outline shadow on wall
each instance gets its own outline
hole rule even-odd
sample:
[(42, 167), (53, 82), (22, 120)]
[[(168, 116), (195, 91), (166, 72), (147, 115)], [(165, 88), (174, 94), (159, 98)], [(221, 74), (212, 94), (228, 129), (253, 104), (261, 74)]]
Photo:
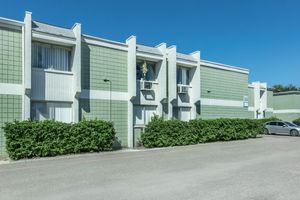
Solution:
[[(90, 54), (91, 50), (89, 46), (85, 43), (82, 43), (82, 56), (81, 63), (82, 61), (81, 74), (81, 81), (82, 89), (86, 90), (90, 90), (91, 88), (90, 83), (91, 79), (90, 60)], [(91, 106), (90, 99), (80, 99), (79, 104), (79, 118), (80, 120), (87, 119), (89, 118), (86, 116), (85, 115), (86, 112), (87, 114), (93, 112), (91, 109)], [(117, 150), (122, 148), (122, 144), (120, 139), (117, 136), (116, 139), (113, 145), (113, 149), (116, 150)], [(96, 116), (96, 118), (101, 119), (101, 117), (100, 115), (98, 116)], [(108, 83), (107, 85), (109, 87), (110, 87)], [(96, 109), (94, 112), (97, 112)], [(102, 119), (103, 120), (108, 120), (106, 119)], [(90, 96), (89, 93), (88, 96)], [(107, 111), (110, 112), (110, 110)]]

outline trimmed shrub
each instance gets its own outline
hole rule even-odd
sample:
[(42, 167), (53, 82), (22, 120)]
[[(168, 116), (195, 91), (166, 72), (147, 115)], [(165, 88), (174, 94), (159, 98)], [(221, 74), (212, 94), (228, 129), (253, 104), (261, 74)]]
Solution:
[(156, 116), (152, 118), (152, 120), (146, 127), (144, 132), (141, 137), (143, 145), (148, 148), (159, 147), (174, 146), (195, 144), (208, 142), (223, 141), (238, 140), (250, 138), (255, 138), (258, 134), (262, 134), (264, 129), (264, 123), (262, 120), (242, 119), (216, 119), (204, 120), (198, 119), (187, 122), (182, 121), (178, 120), (164, 120)]
[(299, 118), (293, 121), (293, 123), (298, 124), (296, 125), (300, 126), (300, 116)]
[(52, 156), (85, 152), (95, 152), (112, 150), (113, 143), (115, 140), (115, 131), (112, 123), (99, 120), (80, 121), (82, 122), (72, 124), (53, 121), (51, 120), (46, 120), (44, 121), (17, 121), (6, 123), (3, 128), (5, 132), (6, 142), (6, 147), (9, 157), (15, 160), (24, 158), (41, 157)]

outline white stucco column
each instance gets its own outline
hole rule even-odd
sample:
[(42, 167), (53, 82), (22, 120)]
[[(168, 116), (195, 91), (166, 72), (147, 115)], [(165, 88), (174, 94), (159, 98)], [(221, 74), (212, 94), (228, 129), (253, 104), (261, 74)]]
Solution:
[(167, 48), (167, 52), (168, 70), (168, 110), (168, 119), (171, 119), (173, 116), (173, 107), (172, 103), (177, 97), (177, 92), (176, 73), (177, 69), (176, 64), (176, 46), (169, 46), (171, 47)]
[(157, 79), (159, 84), (158, 87), (159, 87), (158, 100), (157, 114), (160, 116), (163, 116), (163, 108), (162, 101), (167, 98), (167, 68), (166, 63), (167, 65), (166, 54), (166, 43), (162, 43), (156, 46), (162, 53), (163, 55), (163, 57), (162, 61), (159, 62), (159, 71)]
[(76, 38), (76, 45), (74, 46), (73, 55), (73, 62), (72, 69), (74, 76), (74, 85), (73, 83), (74, 91), (74, 98), (72, 106), (73, 114), (73, 122), (78, 122), (79, 120), (79, 99), (81, 91), (81, 24), (77, 23), (72, 27), (73, 31)]
[(196, 119), (197, 117), (197, 102), (199, 105), (201, 94), (201, 90), (200, 73), (200, 51), (197, 51), (190, 54), (192, 56), (197, 60), (197, 66), (192, 69), (193, 77), (190, 84), (191, 84), (192, 88), (191, 89), (191, 102), (190, 102), (192, 107), (191, 108), (191, 119)]
[(25, 25), (24, 32), (24, 44), (23, 42), (24, 48), (24, 53), (23, 51), (24, 59), (24, 68), (23, 73), (24, 71), (23, 78), (24, 91), (23, 104), (23, 120), (29, 119), (30, 117), (31, 103), (30, 104), (31, 88), (31, 55), (32, 35), (32, 13), (27, 11), (26, 10), (24, 21)]
[(131, 36), (126, 40), (126, 44), (128, 45), (128, 91), (128, 148), (133, 148), (134, 146), (133, 141), (134, 143), (133, 124), (133, 105), (132, 100), (136, 95), (136, 38), (135, 36)]

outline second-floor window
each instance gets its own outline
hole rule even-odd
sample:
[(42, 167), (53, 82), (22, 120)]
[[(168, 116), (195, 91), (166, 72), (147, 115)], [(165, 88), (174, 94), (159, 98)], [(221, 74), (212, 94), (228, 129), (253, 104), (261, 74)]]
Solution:
[(42, 43), (33, 43), (32, 46), (32, 67), (37, 68), (47, 69), (51, 69), (63, 71), (71, 71), (71, 61), (70, 63), (71, 57), (71, 49), (68, 48), (55, 45), (46, 44)]
[(189, 70), (185, 68), (177, 68), (177, 84), (189, 85)]
[(154, 63), (146, 62), (139, 62), (141, 63), (137, 63), (136, 71), (137, 75), (137, 80), (156, 81), (156, 77), (155, 64)]

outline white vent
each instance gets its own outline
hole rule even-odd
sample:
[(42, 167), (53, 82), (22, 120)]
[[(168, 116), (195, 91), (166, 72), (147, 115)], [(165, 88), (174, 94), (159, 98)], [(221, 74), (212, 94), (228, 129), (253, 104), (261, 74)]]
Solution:
[(180, 94), (188, 94), (189, 86), (185, 85), (178, 85), (177, 88), (177, 92)]
[(153, 83), (148, 81), (141, 81), (140, 84), (140, 89), (145, 91), (146, 90), (153, 90)]

